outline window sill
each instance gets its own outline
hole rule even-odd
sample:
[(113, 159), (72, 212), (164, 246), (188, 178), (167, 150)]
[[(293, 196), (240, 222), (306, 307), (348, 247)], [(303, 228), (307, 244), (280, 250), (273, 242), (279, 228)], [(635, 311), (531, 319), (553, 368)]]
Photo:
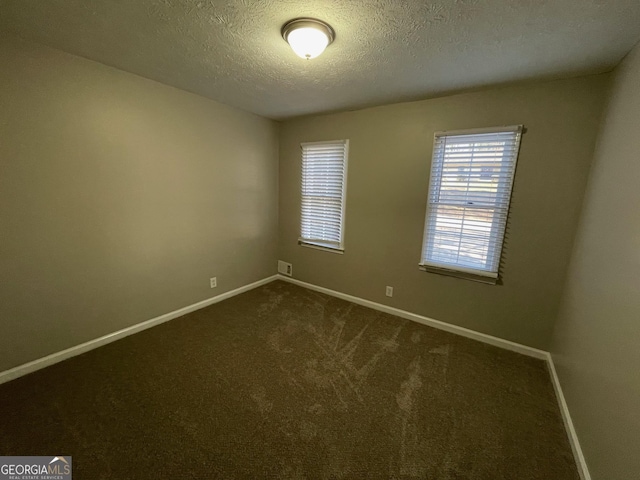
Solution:
[(325, 245), (307, 242), (299, 239), (298, 244), (301, 246), (328, 252), (336, 254), (344, 254), (344, 249), (342, 248), (330, 247)]
[(500, 279), (466, 272), (426, 265), (420, 265), (419, 269), (426, 272), (468, 280), (490, 285), (497, 285), (502, 283), (498, 280)]

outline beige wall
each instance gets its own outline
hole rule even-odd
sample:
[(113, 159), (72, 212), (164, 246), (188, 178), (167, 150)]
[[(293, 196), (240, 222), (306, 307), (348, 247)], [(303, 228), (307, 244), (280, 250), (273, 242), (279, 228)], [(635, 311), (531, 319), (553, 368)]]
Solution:
[[(535, 347), (547, 348), (556, 315), (590, 163), (608, 79), (606, 75), (499, 89), (344, 113), (295, 119), (283, 123), (280, 138), (280, 204), (279, 259), (293, 263), (294, 278)], [(418, 271), (434, 131), (497, 126), (523, 123), (528, 131), (523, 137), (514, 188), (510, 221), (503, 261), (503, 285), (494, 286)], [(350, 138), (344, 256), (298, 246), (300, 206), (300, 142)], [(384, 295), (386, 284), (395, 287), (393, 299)]]
[(616, 71), (610, 101), (603, 121), (567, 282), (567, 287), (552, 346), (552, 354), (593, 480), (632, 480), (640, 477), (640, 46), (637, 46)]
[[(0, 336), (0, 371), (100, 336), (274, 274), (277, 242), (278, 127), (276, 123), (94, 62), (16, 40), (5, 39), (0, 42)], [(209, 289), (210, 276), (218, 276), (218, 289)]]

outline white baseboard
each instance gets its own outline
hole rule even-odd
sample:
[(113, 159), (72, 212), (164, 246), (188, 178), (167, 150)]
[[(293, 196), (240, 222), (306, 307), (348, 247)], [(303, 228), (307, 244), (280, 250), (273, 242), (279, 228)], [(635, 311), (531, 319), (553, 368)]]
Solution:
[(578, 437), (574, 427), (568, 407), (555, 367), (551, 353), (547, 353), (547, 364), (562, 416), (566, 431), (573, 453), (581, 480), (591, 480), (591, 478), (584, 455), (582, 451)]
[(0, 384), (31, 373), (62, 361), (139, 332), (187, 314), (253, 289), (278, 279), (277, 275), (272, 276), (227, 292), (193, 304), (129, 327), (67, 349), (18, 366), (0, 373)]
[(311, 284), (282, 275), (278, 275), (278, 279), (291, 283), (361, 305), (367, 307), (403, 318), (407, 319), (441, 330), (489, 344), (539, 359), (546, 360), (548, 356), (548, 352), (472, 330), (399, 309), (364, 299)]

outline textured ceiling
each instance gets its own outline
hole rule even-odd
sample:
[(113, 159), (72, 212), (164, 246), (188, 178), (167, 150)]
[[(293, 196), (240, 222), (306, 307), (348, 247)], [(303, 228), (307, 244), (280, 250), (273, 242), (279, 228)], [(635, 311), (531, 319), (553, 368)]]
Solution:
[[(0, 0), (0, 29), (35, 41), (271, 118), (280, 118), (409, 100), (488, 85), (540, 78), (552, 78), (610, 70), (640, 38), (640, 0), (452, 0), (430, 1), (371, 0), (280, 0)], [(287, 20), (301, 16), (317, 17), (330, 23), (336, 31), (336, 40), (321, 57), (308, 61), (298, 58), (280, 36), (280, 28)]]

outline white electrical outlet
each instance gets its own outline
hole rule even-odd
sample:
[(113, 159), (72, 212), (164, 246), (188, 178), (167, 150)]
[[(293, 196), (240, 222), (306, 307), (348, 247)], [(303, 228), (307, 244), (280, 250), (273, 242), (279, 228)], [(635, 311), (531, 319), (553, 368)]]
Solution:
[(214, 277), (210, 278), (210, 288), (216, 288), (217, 286), (217, 277)]
[(391, 297), (393, 297), (393, 287), (389, 286), (386, 286), (386, 296)]
[(289, 276), (292, 276), (292, 265), (293, 264), (278, 260), (278, 273)]

